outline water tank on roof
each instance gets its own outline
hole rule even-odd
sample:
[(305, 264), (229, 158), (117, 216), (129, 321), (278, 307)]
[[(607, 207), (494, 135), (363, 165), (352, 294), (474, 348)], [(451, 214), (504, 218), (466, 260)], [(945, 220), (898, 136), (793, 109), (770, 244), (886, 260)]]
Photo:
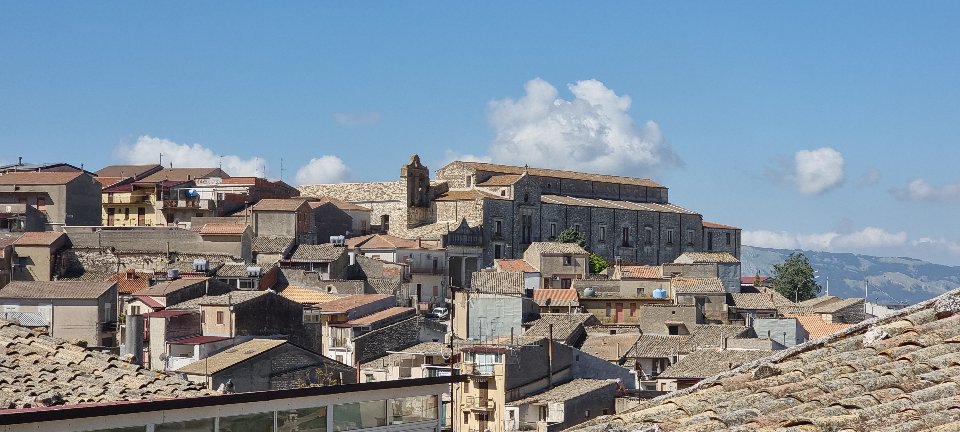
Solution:
[(179, 277), (179, 270), (177, 269), (168, 269), (167, 272), (167, 278), (171, 280), (176, 279)]
[(595, 295), (595, 289), (591, 287), (589, 287), (584, 289), (584, 295), (588, 297), (591, 297)]
[(198, 192), (194, 189), (188, 189), (185, 191), (185, 195), (190, 198), (195, 198), (199, 196)]
[(665, 289), (661, 288), (656, 288), (652, 293), (653, 297), (657, 299), (663, 299), (667, 298), (667, 292)]
[(339, 235), (337, 236), (330, 236), (330, 243), (334, 246), (344, 246), (345, 244), (345, 236)]
[(204, 272), (208, 271), (208, 263), (207, 259), (199, 258), (194, 260), (193, 265), (195, 271), (198, 272)]

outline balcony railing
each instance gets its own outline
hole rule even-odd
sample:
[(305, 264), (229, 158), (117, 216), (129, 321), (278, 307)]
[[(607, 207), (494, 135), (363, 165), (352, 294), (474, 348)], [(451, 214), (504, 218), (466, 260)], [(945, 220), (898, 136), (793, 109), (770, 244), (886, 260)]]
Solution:
[(175, 209), (179, 208), (188, 209), (201, 209), (208, 210), (215, 207), (214, 201), (209, 199), (193, 199), (187, 200), (183, 199), (175, 200), (166, 199), (157, 203), (162, 208), (166, 208)]
[(462, 364), (462, 369), (461, 371), (463, 374), (477, 376), (490, 376), (494, 375), (494, 364), (479, 364), (470, 362), (466, 362)]
[(117, 197), (109, 198), (103, 202), (104, 205), (111, 204), (149, 204), (152, 202), (149, 196), (133, 196), (131, 197)]
[(492, 411), (495, 409), (496, 405), (495, 401), (491, 398), (487, 397), (486, 398), (477, 396), (466, 396), (462, 404), (463, 409), (474, 411)]

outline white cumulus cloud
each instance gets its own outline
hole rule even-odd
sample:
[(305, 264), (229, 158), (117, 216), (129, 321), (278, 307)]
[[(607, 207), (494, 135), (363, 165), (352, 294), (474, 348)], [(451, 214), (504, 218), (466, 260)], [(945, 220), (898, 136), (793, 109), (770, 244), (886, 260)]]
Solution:
[(334, 121), (339, 124), (347, 126), (368, 125), (379, 123), (381, 119), (379, 112), (367, 112), (353, 113), (339, 112), (333, 114)]
[(742, 232), (742, 244), (754, 246), (787, 249), (800, 249), (836, 252), (847, 251), (863, 251), (873, 249), (880, 249), (904, 246), (910, 243), (905, 232), (890, 232), (878, 227), (867, 227), (861, 230), (843, 233), (832, 231), (817, 233), (800, 234), (783, 231), (769, 231), (765, 230), (747, 231)]
[(952, 202), (960, 202), (960, 183), (946, 184), (939, 186), (932, 185), (922, 178), (918, 178), (909, 182), (905, 187), (893, 189), (891, 192), (897, 199), (908, 201)]
[(822, 193), (840, 184), (844, 177), (844, 159), (840, 152), (832, 148), (826, 147), (818, 149), (797, 151), (794, 157), (794, 171), (790, 177), (800, 193), (808, 195), (814, 195)]
[[(618, 95), (598, 80), (584, 80), (566, 86), (573, 96), (572, 100), (564, 100), (553, 85), (537, 77), (525, 84), (525, 95), (516, 100), (508, 98), (489, 102), (489, 122), (496, 134), (489, 150), (489, 158), (496, 162), (511, 164), (638, 176), (681, 164), (679, 157), (665, 143), (658, 125), (651, 120), (638, 127), (628, 113), (632, 102), (630, 96)], [(474, 156), (475, 159), (486, 160), (486, 156)]]
[(314, 184), (335, 183), (342, 182), (348, 179), (350, 175), (350, 171), (342, 159), (333, 155), (325, 155), (317, 158), (313, 158), (304, 166), (299, 169), (296, 174), (296, 182), (299, 184)]
[(189, 168), (194, 167), (220, 167), (231, 176), (262, 176), (266, 165), (265, 160), (260, 157), (243, 158), (235, 155), (222, 155), (200, 144), (180, 144), (170, 140), (146, 135), (139, 137), (135, 143), (131, 145), (122, 144), (114, 150), (114, 156), (120, 163), (131, 164), (152, 164), (159, 163), (162, 154), (163, 165), (168, 168), (172, 162), (173, 167)]

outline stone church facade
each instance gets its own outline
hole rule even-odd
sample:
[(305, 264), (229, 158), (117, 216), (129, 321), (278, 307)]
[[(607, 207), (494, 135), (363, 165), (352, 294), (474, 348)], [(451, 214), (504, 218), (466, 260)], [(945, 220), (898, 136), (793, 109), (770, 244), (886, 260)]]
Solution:
[(553, 240), (563, 230), (574, 227), (584, 235), (587, 249), (612, 261), (657, 265), (671, 262), (685, 251), (725, 251), (740, 258), (740, 230), (735, 227), (705, 222), (700, 214), (670, 203), (667, 188), (651, 180), (636, 178), (474, 162), (454, 161), (437, 171), (436, 180), (431, 181), (427, 167), (415, 155), (401, 169), (399, 182), (349, 183), (299, 186), (302, 195), (329, 195), (372, 209), (371, 224), (393, 235), (437, 242), (448, 249), (453, 284), (468, 286), (469, 272), (492, 265), (494, 258), (521, 258), (527, 246), (532, 242)]

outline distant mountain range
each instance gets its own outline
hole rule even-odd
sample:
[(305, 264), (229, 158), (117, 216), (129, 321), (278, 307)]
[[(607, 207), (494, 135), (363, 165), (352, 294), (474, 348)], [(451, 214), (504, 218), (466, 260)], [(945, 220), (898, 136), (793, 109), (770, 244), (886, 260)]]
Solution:
[[(868, 301), (884, 304), (911, 304), (931, 298), (960, 286), (960, 267), (941, 265), (910, 258), (879, 257), (846, 253), (838, 253), (807, 251), (802, 251), (821, 278), (816, 281), (825, 288), (825, 276), (829, 276), (829, 286), (830, 294), (842, 297), (864, 297), (864, 285), (867, 284), (869, 292)], [(794, 250), (741, 246), (742, 276), (756, 275), (758, 269), (761, 275), (772, 276), (773, 265), (783, 262)]]

